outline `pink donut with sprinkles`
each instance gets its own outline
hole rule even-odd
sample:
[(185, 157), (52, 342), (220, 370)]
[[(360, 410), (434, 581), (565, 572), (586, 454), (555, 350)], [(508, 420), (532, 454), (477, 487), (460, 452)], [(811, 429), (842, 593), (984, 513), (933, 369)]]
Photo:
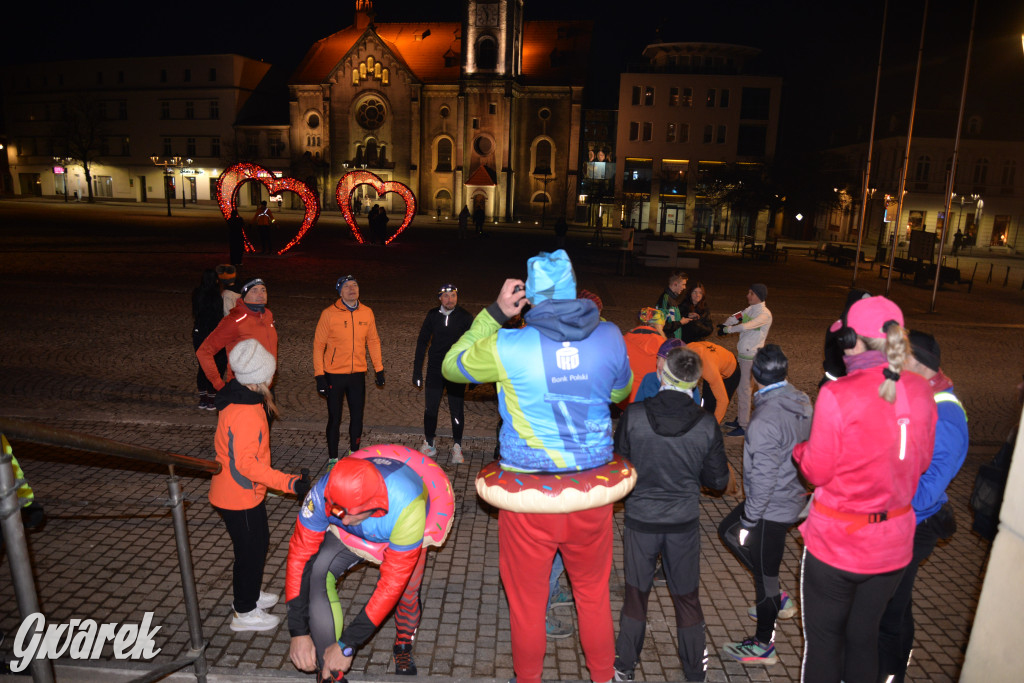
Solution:
[(576, 472), (548, 473), (529, 473), (504, 470), (497, 461), (486, 466), (478, 473), (475, 484), (478, 495), (494, 507), (515, 512), (540, 513), (565, 513), (595, 508), (623, 499), (634, 487), (637, 480), (636, 470), (627, 459), (616, 454), (610, 462), (597, 467)]
[[(440, 547), (445, 541), (452, 527), (454, 518), (454, 496), (450, 482), (444, 471), (433, 459), (405, 446), (396, 443), (377, 446), (369, 446), (352, 453), (349, 457), (369, 460), (380, 456), (399, 461), (408, 466), (423, 480), (429, 495), (422, 547)], [(368, 541), (353, 535), (336, 525), (331, 525), (331, 530), (352, 551), (365, 560), (380, 565), (383, 561), (387, 543)]]

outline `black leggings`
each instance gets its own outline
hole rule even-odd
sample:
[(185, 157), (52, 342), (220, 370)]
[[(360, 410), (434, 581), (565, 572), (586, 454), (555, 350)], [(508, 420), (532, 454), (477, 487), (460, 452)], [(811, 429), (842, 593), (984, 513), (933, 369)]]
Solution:
[[(308, 576), (309, 583), (308, 626), (316, 649), (318, 670), (323, 668), (323, 652), (340, 638), (345, 621), (337, 590), (337, 584), (341, 577), (363, 560), (342, 543), (336, 535), (328, 530), (316, 555), (310, 560)], [(420, 592), (425, 565), (426, 549), (421, 547), (418, 560), (395, 609), (396, 645), (411, 643), (419, 626), (421, 614)]]
[(429, 444), (433, 445), (436, 432), (439, 409), (443, 393), (447, 389), (449, 412), (450, 412), (454, 444), (461, 444), (464, 427), (464, 397), (466, 385), (461, 383), (455, 383), (444, 379), (439, 372), (435, 374), (428, 371), (424, 394), (425, 401), (424, 420), (424, 435)]
[(740, 545), (738, 535), (742, 528), (741, 517), (745, 508), (742, 502), (719, 524), (718, 532), (720, 537), (738, 558), (754, 575), (757, 616), (756, 638), (764, 644), (772, 641), (777, 616), (781, 606), (779, 575), (789, 524), (762, 519), (751, 529), (745, 545)]
[(904, 568), (881, 574), (858, 574), (837, 569), (816, 558), (805, 549), (802, 570), (802, 589), (801, 602), (805, 643), (801, 680), (815, 683), (874, 683), (877, 675), (879, 624), (887, 604), (904, 572)]
[(329, 458), (335, 460), (338, 456), (343, 398), (347, 400), (349, 405), (349, 426), (350, 448), (353, 452), (358, 450), (363, 429), (363, 417), (365, 397), (365, 373), (339, 374), (325, 373), (328, 384), (327, 404), (328, 408), (328, 421), (326, 429), (326, 436)]
[(264, 567), (269, 545), (269, 531), (265, 501), (253, 508), (244, 510), (215, 509), (221, 515), (232, 541), (234, 549), (233, 580), (233, 607), (236, 612), (242, 614), (256, 609), (256, 603), (260, 595)]

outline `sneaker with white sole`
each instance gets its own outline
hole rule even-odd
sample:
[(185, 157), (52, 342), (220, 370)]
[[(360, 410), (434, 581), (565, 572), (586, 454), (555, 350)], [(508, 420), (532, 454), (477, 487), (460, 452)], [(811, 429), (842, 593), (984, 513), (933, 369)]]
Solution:
[(635, 675), (633, 670), (626, 671), (622, 671), (616, 668), (614, 674), (613, 681), (618, 682), (633, 681)]
[(573, 633), (572, 627), (564, 624), (556, 618), (549, 616), (546, 619), (546, 635), (548, 639), (561, 639), (571, 637)]
[(432, 458), (436, 456), (437, 451), (435, 447), (429, 443), (425, 439), (421, 445), (418, 450), (422, 454)]
[[(783, 619), (789, 619), (795, 616), (797, 612), (797, 607), (796, 603), (786, 591), (780, 591), (781, 602), (781, 606), (778, 614), (778, 618)], [(748, 608), (748, 616), (756, 621), (757, 613), (756, 605), (753, 605)]]
[(260, 596), (256, 604), (258, 609), (268, 610), (279, 602), (279, 594), (274, 594), (261, 591)]
[(248, 631), (255, 631), (259, 632), (273, 630), (277, 628), (281, 620), (280, 617), (266, 613), (263, 609), (258, 607), (250, 612), (242, 613), (235, 612), (230, 625), (230, 629), (237, 632)]
[(754, 638), (748, 638), (740, 643), (727, 643), (723, 648), (723, 653), (735, 660), (745, 664), (764, 664), (768, 665), (777, 663), (778, 659), (773, 642), (763, 643)]
[(451, 453), (451, 462), (454, 464), (461, 464), (465, 462), (461, 445), (457, 443), (453, 445)]

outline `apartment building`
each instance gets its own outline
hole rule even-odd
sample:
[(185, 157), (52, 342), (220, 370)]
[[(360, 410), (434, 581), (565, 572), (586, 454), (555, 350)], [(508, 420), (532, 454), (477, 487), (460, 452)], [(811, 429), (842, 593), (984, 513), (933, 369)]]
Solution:
[(645, 63), (621, 75), (616, 143), (617, 171), (614, 190), (622, 212), (622, 220), (636, 229), (649, 229), (659, 234), (691, 235), (695, 232), (715, 232), (719, 234), (752, 234), (758, 216), (732, 215), (722, 206), (715, 188), (725, 181), (725, 168), (733, 175), (755, 171), (774, 155), (777, 140), (782, 81), (781, 77), (756, 73), (758, 49), (735, 45), (691, 42), (650, 44), (643, 52)]

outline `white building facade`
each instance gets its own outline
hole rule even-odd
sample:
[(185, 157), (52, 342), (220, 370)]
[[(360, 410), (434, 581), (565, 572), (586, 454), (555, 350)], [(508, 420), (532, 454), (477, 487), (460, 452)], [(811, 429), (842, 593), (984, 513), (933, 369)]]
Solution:
[[(91, 140), (81, 140), (83, 132), (74, 133), (89, 150), (92, 195), (97, 199), (133, 202), (165, 202), (169, 196), (173, 201), (191, 203), (215, 201), (215, 181), (224, 168), (247, 151), (263, 154), (273, 141), (265, 130), (237, 141), (233, 126), (240, 108), (270, 68), (267, 64), (233, 54), (119, 59), (100, 59), (28, 64), (9, 70), (2, 79), (9, 145), (5, 149), (13, 183), (12, 192), (18, 195), (87, 198), (90, 190), (81, 161), (69, 146), (68, 109), (85, 110)], [(162, 161), (177, 157), (180, 164), (166, 170), (153, 162), (154, 155)], [(277, 149), (287, 168), (287, 135), (279, 135), (284, 144)], [(240, 149), (251, 142), (252, 150)]]

